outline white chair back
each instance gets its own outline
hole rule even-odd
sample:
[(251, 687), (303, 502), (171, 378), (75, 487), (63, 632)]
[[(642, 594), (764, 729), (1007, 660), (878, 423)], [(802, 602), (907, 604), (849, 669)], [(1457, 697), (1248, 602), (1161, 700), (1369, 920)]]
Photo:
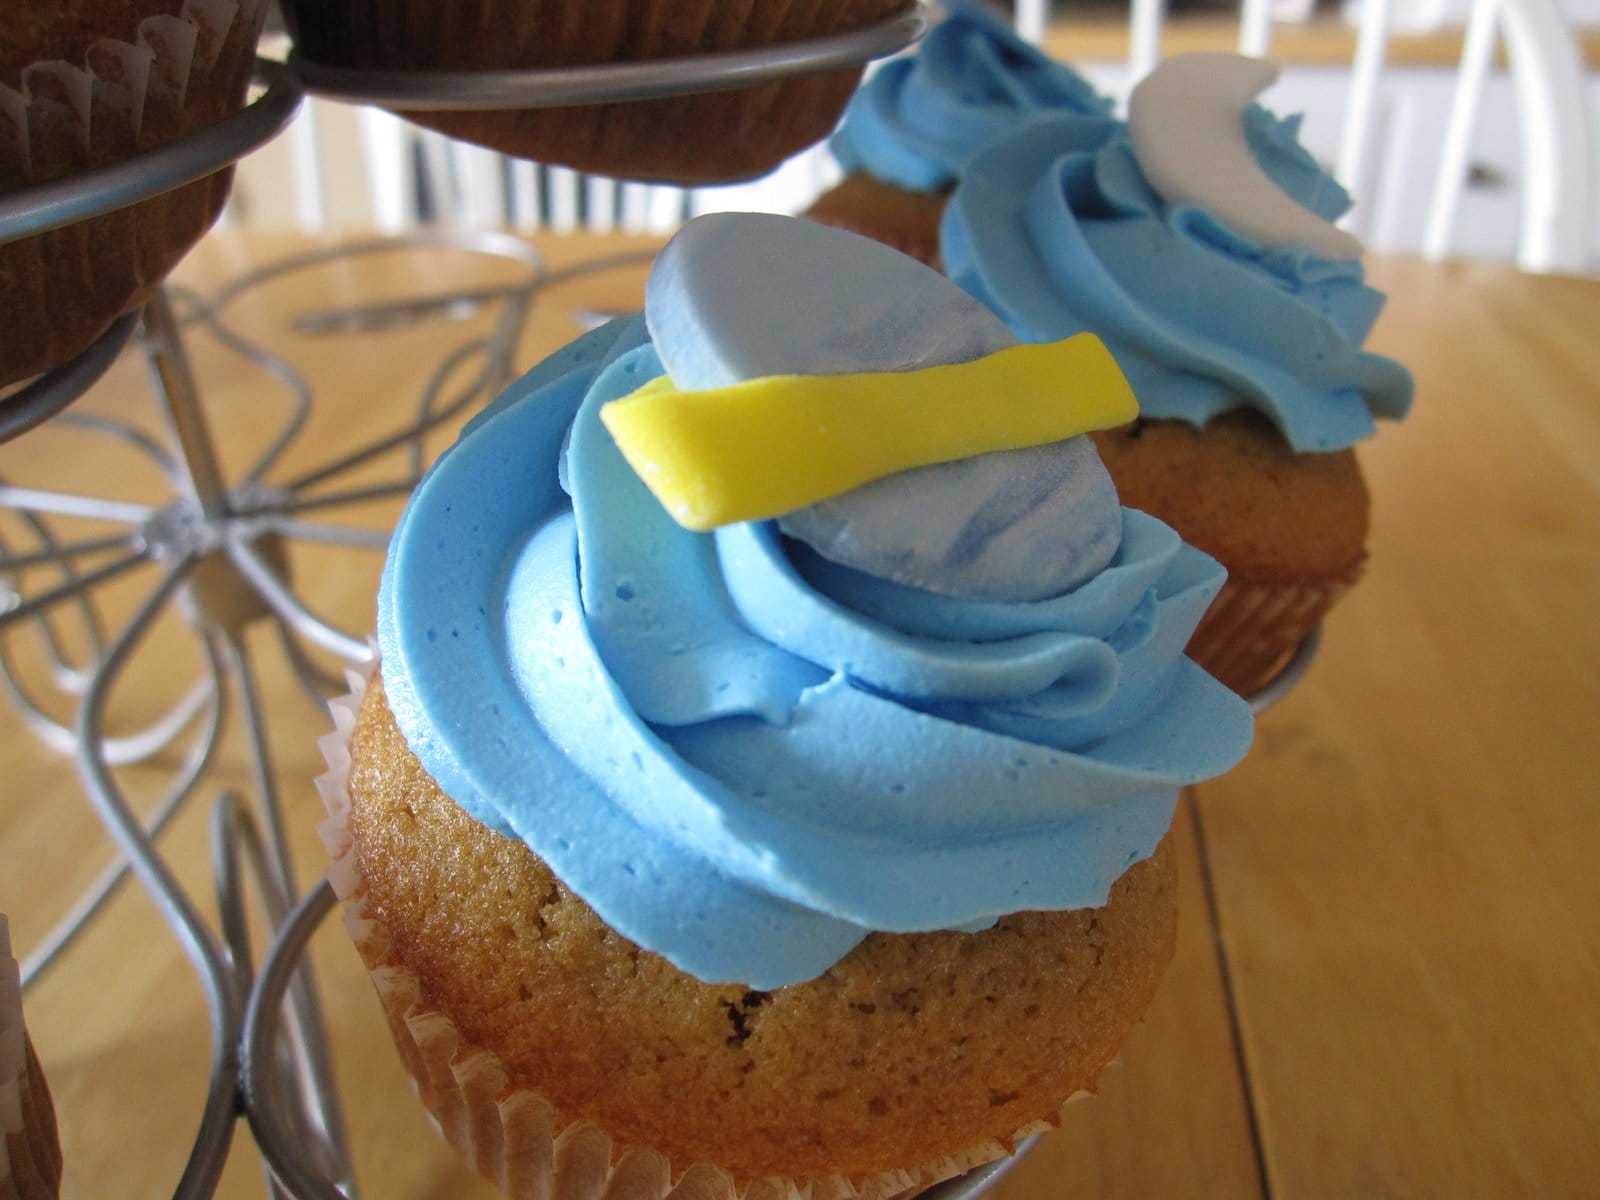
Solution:
[[(1391, 52), (1398, 21), (1392, 0), (1345, 0), (1355, 30), (1348, 63), (1295, 61), (1263, 99), (1277, 111), (1305, 113), (1304, 139), (1358, 200), (1344, 223), (1375, 249), (1441, 259), (1454, 256), (1512, 259), (1527, 270), (1580, 272), (1600, 269), (1600, 125), (1593, 112), (1600, 101), (1600, 81), (1586, 71), (1581, 39), (1557, 0), (1471, 0), (1465, 28), (1434, 30), (1461, 33), (1460, 58), (1453, 64), (1397, 62)], [(1126, 60), (1096, 64), (1088, 73), (1106, 91), (1122, 96), (1160, 60), (1169, 29), (1163, 0), (1131, 0)], [(1292, 0), (1241, 0), (1235, 48), (1241, 53), (1270, 58), (1279, 23), (1273, 13), (1294, 7)], [(1018, 0), (1018, 28), (1065, 57), (1071, 42), (1049, 36), (1045, 0)]]

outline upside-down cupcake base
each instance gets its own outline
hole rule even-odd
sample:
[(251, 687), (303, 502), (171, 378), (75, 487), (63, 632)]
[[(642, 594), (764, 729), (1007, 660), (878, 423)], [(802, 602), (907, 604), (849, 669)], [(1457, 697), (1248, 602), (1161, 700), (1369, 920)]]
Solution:
[[(174, 141), (211, 124), (243, 104), (267, 0), (130, 0), (119, 5), (66, 3), (30, 24), (21, 15), (0, 30), (0, 195), (60, 178)], [(145, 303), (169, 271), (214, 222), (225, 202), (233, 173), (226, 169), (158, 196), (45, 233), (0, 245), (0, 294), (6, 295), (9, 320), (0, 331), (0, 388), (70, 361), (124, 313)]]
[(1173, 866), (1165, 847), (1127, 872), (1102, 910), (1018, 915), (978, 934), (875, 935), (817, 980), (769, 992), (699, 982), (613, 933), (520, 842), (496, 835), (461, 812), (422, 770), (392, 722), (379, 682), (335, 704), (336, 732), (323, 741), (330, 769), (319, 783), (330, 812), (322, 836), (336, 862), (329, 874), (418, 1091), (452, 1145), (510, 1195), (548, 1195), (560, 1200), (897, 1200), (1012, 1151), (1018, 1140), (1058, 1122), (1061, 1104), (1090, 1087), (1145, 1009), (1172, 951), (1175, 927)]
[[(510, 70), (637, 62), (711, 52), (753, 49), (840, 33), (882, 19), (905, 7), (904, 0), (767, 0), (758, 4), (705, 0), (573, 4), (570, 0), (451, 0), (295, 0), (284, 7), (299, 48), (315, 61), (337, 66), (425, 71)], [(758, 176), (829, 133), (861, 75), (859, 67), (736, 89), (645, 100), (554, 108), (475, 111), (407, 111), (400, 114), (427, 127), (512, 155), (605, 175), (688, 184), (726, 182)]]

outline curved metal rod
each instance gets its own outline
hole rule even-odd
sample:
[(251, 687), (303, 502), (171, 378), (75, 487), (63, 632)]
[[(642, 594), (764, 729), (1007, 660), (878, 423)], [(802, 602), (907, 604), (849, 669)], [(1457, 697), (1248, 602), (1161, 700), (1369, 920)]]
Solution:
[(223, 287), (210, 298), (210, 309), (219, 311), (247, 292), (290, 273), (341, 259), (386, 253), (439, 249), (482, 254), (509, 259), (538, 272), (543, 271), (543, 258), (535, 247), (508, 233), (492, 230), (480, 230), (467, 233), (444, 230), (414, 232), (401, 237), (375, 237), (312, 250), (289, 256), (244, 274)]
[[(424, 435), (467, 407), (479, 395), (491, 400), (509, 373), (508, 347), (515, 344), (515, 338), (508, 336), (504, 315), (491, 339), (468, 344), (447, 358), (428, 380), (420, 397), (410, 442), (409, 475), (413, 489), (426, 470)], [(453, 399), (437, 404), (450, 375), (475, 352), (480, 350), (485, 354), (482, 369)], [(518, 329), (528, 312), (528, 301), (508, 301), (507, 313), (516, 313)]]
[(316, 543), (380, 551), (385, 550), (390, 540), (390, 531), (385, 530), (304, 522), (284, 517), (268, 516), (261, 521), (265, 528), (288, 537)]
[(762, 47), (629, 62), (524, 70), (431, 72), (344, 68), (315, 63), (297, 50), (289, 55), (289, 64), (312, 93), (334, 99), (395, 109), (466, 110), (508, 108), (541, 108), (635, 100), (746, 87), (802, 75), (854, 67), (904, 48), (921, 36), (929, 23), (925, 5), (913, 2), (907, 10), (843, 33)]
[(222, 345), (284, 385), (291, 395), (291, 408), (283, 426), (242, 479), (244, 486), (256, 484), (289, 447), (304, 428), (312, 407), (312, 390), (308, 381), (286, 360), (272, 353), (239, 333), (223, 320), (218, 306), (189, 290), (169, 287), (170, 291), (190, 305), (191, 311), (184, 314), (180, 323), (201, 322)]
[(392, 498), (407, 496), (416, 484), (413, 478), (344, 491), (314, 496), (294, 496), (266, 501), (255, 511), (263, 515), (298, 513)]
[[(507, 259), (529, 269), (528, 279), (511, 290), (517, 294), (537, 285), (544, 269), (543, 258), (536, 248), (510, 235), (496, 231), (481, 231), (469, 234), (441, 231), (402, 238), (373, 239), (299, 254), (248, 273), (223, 288), (208, 301), (190, 293), (184, 293), (192, 308), (186, 319), (204, 321), (224, 345), (283, 381), (296, 396), (296, 407), (283, 429), (244, 478), (247, 484), (260, 481), (301, 431), (310, 409), (310, 388), (288, 362), (233, 330), (222, 315), (225, 308), (244, 293), (288, 274), (344, 258), (422, 249), (443, 249)], [(381, 450), (369, 448), (315, 474), (321, 479), (416, 436), (410, 429), (380, 444)], [(497, 330), (496, 336), (512, 341), (522, 325), (520, 320), (511, 331)]]
[[(145, 826), (145, 836), (153, 843), (192, 794), (195, 786), (213, 758), (227, 710), (226, 690), (222, 685), (223, 663), (214, 645), (206, 639), (211, 671), (210, 716), (207, 726), (200, 734), (172, 789)], [(26, 990), (33, 986), (115, 893), (129, 874), (129, 863), (125, 858), (108, 867), (21, 965), (22, 987)], [(114, 766), (117, 760), (108, 752), (106, 761)], [(73, 736), (70, 748), (75, 749), (77, 740)]]
[[(275, 929), (290, 905), (270, 877), (270, 871), (257, 830), (241, 794), (229, 790), (219, 797), (212, 813), (213, 876), (216, 881), (220, 930), (236, 978), (247, 982), (253, 975), (251, 943), (245, 891), (246, 862), (257, 884), (270, 927)], [(276, 1200), (283, 1195), (268, 1170), (266, 1174), (270, 1196)], [(301, 1145), (314, 1145), (308, 1130), (301, 1129)]]
[[(104, 634), (100, 615), (86, 593), (79, 600), (77, 606), (91, 662), (88, 667), (77, 667), (68, 661), (68, 652), (50, 616), (40, 617), (37, 624), (52, 661), (51, 675), (58, 690), (79, 695), (87, 685), (90, 671), (103, 652)], [(40, 544), (52, 547), (60, 544), (49, 527), (40, 516), (27, 512), (16, 512), (15, 517), (28, 528)], [(4, 656), (5, 639), (0, 636), (0, 667), (6, 674), (14, 674), (8, 660)], [(62, 565), (61, 574), (66, 581), (76, 577), (73, 567)], [(4, 545), (4, 538), (0, 536), (0, 545)]]
[(29, 430), (60, 412), (90, 389), (106, 372), (128, 342), (138, 322), (138, 312), (121, 316), (88, 347), (73, 359), (41, 376), (17, 392), (0, 400), (0, 442), (5, 442)]
[(103, 752), (110, 765), (123, 765), (149, 758), (166, 746), (191, 723), (204, 706), (216, 684), (199, 681), (163, 716), (141, 731), (104, 740)]
[(86, 539), (69, 543), (57, 543), (52, 539), (52, 548), (10, 556), (0, 549), (0, 572), (15, 571), (37, 566), (66, 562), (81, 557), (116, 549), (130, 549), (141, 545), (141, 536), (134, 531), (103, 537)]
[(1276, 675), (1246, 698), (1253, 714), (1258, 717), (1283, 700), (1300, 682), (1317, 654), (1322, 638), (1322, 629), (1320, 624), (1304, 638)]
[(659, 253), (657, 249), (622, 252), (577, 262), (549, 272), (542, 282), (542, 287), (546, 288), (591, 274), (613, 269), (652, 263)]
[(296, 333), (313, 336), (382, 333), (438, 317), (465, 317), (490, 304), (527, 294), (537, 283), (523, 283), (514, 285), (465, 289), (442, 293), (432, 293), (326, 309), (315, 309), (298, 313), (290, 326)]
[(40, 513), (139, 524), (143, 524), (152, 518), (158, 510), (155, 506), (47, 490), (0, 484), (0, 507), (27, 513)]
[[(258, 811), (268, 834), (262, 853), (258, 853), (257, 870), (274, 930), (287, 918), (290, 898), (298, 894), (275, 775), (272, 770), (261, 699), (253, 662), (244, 638), (235, 636), (232, 640), (256, 786)], [(331, 1058), (324, 1031), (320, 1002), (309, 970), (299, 971), (291, 985), (292, 1010), (290, 1028), (304, 1094), (314, 1107), (315, 1122), (322, 1136), (311, 1143), (321, 1151), (325, 1161), (337, 1164), (347, 1176), (350, 1153), (332, 1077)]]
[(153, 552), (146, 547), (141, 548), (99, 568), (74, 577), (67, 582), (19, 602), (0, 614), (0, 632), (20, 621), (39, 615), (55, 605), (72, 599), (80, 593), (123, 574), (151, 560)]
[(289, 626), (274, 616), (274, 622), (282, 649), (304, 694), (318, 713), (325, 717), (329, 698), (339, 693), (343, 683), (339, 676), (324, 670), (306, 651)]
[[(392, 451), (408, 445), (415, 446), (419, 438), (463, 407), (481, 386), (486, 376), (481, 374), (470, 390), (430, 419), (419, 419), (393, 433), (297, 477), (282, 485), (285, 492), (297, 494)], [(368, 493), (338, 493), (330, 496), (288, 502), (276, 508), (257, 508), (257, 512), (290, 512), (312, 507), (324, 507), (358, 500), (382, 498)], [(424, 396), (430, 396), (442, 386), (442, 378), (473, 353), (486, 349), (486, 342), (478, 340), (456, 349), (433, 374), (424, 388)], [(413, 460), (409, 477), (402, 482), (385, 486), (385, 496), (409, 493), (422, 472)]]
[(369, 656), (368, 644), (339, 630), (316, 616), (293, 594), (268, 563), (255, 550), (246, 538), (231, 529), (225, 545), (229, 558), (272, 611), (295, 631), (309, 640), (352, 662), (364, 662)]
[(383, 329), (449, 312), (461, 305), (477, 306), (539, 292), (573, 279), (607, 270), (653, 262), (659, 251), (654, 249), (630, 251), (594, 258), (547, 271), (541, 277), (527, 285), (492, 287), (366, 303), (359, 305), (305, 312), (295, 318), (294, 327), (301, 332), (318, 334)]
[[(561, 283), (608, 270), (644, 264), (655, 260), (655, 249), (602, 256), (545, 272), (525, 290), (503, 289), (494, 294), (507, 302), (495, 331), (486, 341), (462, 347), (442, 364), (425, 387), (419, 409), (416, 437), (411, 444), (411, 477), (419, 480), (425, 468), (421, 435), (463, 409), (480, 390), (493, 395), (510, 382), (514, 374), (514, 355), (520, 331), (526, 323), (534, 303), (540, 292)], [(487, 354), (483, 372), (461, 394), (442, 408), (429, 413), (451, 370), (480, 344)], [(345, 311), (345, 315), (352, 318), (376, 313), (381, 321), (392, 310), (370, 307)], [(450, 297), (433, 297), (427, 303), (449, 302)]]
[(300, 1135), (282, 1092), (279, 1064), (275, 1049), (278, 1042), (278, 1024), (285, 997), (311, 935), (336, 903), (331, 886), (323, 879), (298, 904), (280, 929), (249, 995), (240, 1044), (240, 1090), (244, 1111), (258, 1146), (276, 1178), (296, 1200), (347, 1200), (346, 1196), (304, 1160)]
[[(104, 739), (101, 751), (110, 765), (120, 766), (147, 759), (172, 742), (203, 708), (210, 694), (210, 686), (203, 680), (194, 685), (164, 714), (142, 730)], [(74, 729), (48, 715), (17, 682), (18, 674), (0, 639), (0, 686), (20, 711), (20, 716), (33, 734), (50, 749), (65, 755), (76, 754), (78, 745)], [(80, 694), (92, 675), (92, 668), (82, 673), (81, 684), (77, 673), (73, 672), (64, 691)]]
[(1036, 1145), (1042, 1135), (1036, 1134), (1019, 1141), (1011, 1155), (976, 1167), (957, 1177), (940, 1183), (920, 1194), (917, 1200), (975, 1200), (986, 1193)]
[(109, 164), (80, 171), (54, 181), (29, 186), (0, 197), (0, 244), (37, 234), (98, 216), (164, 193), (220, 170), (277, 136), (289, 124), (304, 94), (300, 82), (281, 64), (258, 59), (255, 76), (268, 84), (266, 91), (251, 104), (204, 129)]
[(230, 789), (218, 797), (212, 812), (212, 853), (221, 940), (236, 978), (248, 984), (253, 978), (253, 958), (241, 858), (246, 855), (255, 869), (269, 923), (275, 926), (289, 906), (273, 874), (267, 868), (259, 837), (243, 796)]
[(124, 442), (152, 459), (163, 476), (175, 489), (184, 485), (185, 476), (178, 462), (161, 444), (143, 431), (116, 418), (96, 413), (70, 412), (64, 414), (53, 423), (55, 428), (67, 427), (104, 435)]
[(110, 648), (85, 695), (77, 731), (82, 748), (78, 764), (84, 787), (100, 816), (190, 958), (206, 994), (212, 1026), (212, 1070), (200, 1126), (174, 1196), (179, 1200), (198, 1200), (212, 1195), (224, 1164), (235, 1124), (238, 1078), (237, 1035), (243, 1001), (219, 945), (169, 869), (154, 850), (120, 792), (100, 751), (97, 731), (103, 724), (107, 696), (131, 653), (184, 580), (196, 558), (190, 554), (173, 565)]

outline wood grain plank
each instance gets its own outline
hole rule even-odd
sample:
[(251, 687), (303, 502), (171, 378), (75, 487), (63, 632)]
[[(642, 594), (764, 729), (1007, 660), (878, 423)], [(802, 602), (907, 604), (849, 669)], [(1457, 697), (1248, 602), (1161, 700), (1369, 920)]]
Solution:
[(1247, 763), (1201, 796), (1273, 1195), (1290, 1200), (1321, 1196), (1592, 1197), (1600, 1187), (1600, 1022), (1594, 1017), (1600, 994), (1597, 780), (1600, 776), (1600, 638), (1592, 614), (1600, 583), (1599, 427), (1594, 400), (1600, 389), (1593, 282), (1533, 279), (1482, 267), (1387, 266), (1377, 280), (1393, 297), (1374, 344), (1407, 360), (1420, 381), (1415, 416), (1363, 448), (1377, 511), (1369, 576), (1330, 620), (1324, 652), (1302, 689), (1265, 720)]
[(1178, 945), (1173, 962), (1150, 1011), (1101, 1080), (1097, 1094), (1068, 1108), (1062, 1127), (1048, 1134), (994, 1189), (995, 1200), (1059, 1200), (1063, 1197), (1129, 1200), (1248, 1198), (1262, 1195), (1246, 1101), (1207, 900), (1190, 791), (1173, 825), (1180, 877)]

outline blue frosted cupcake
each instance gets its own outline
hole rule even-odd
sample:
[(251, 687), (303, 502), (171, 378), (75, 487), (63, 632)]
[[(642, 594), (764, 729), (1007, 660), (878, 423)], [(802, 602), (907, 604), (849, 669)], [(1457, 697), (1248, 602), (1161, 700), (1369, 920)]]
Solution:
[(1150, 1002), (1174, 942), (1173, 869), (1164, 844), (1181, 787), (1226, 770), (1244, 753), (1252, 727), (1246, 706), (1181, 655), (1222, 578), (1218, 567), (1156, 520), (1121, 507), (1086, 433), (1132, 411), (1125, 381), (1094, 338), (1028, 347), (939, 274), (868, 240), (789, 218), (734, 214), (692, 221), (665, 250), (650, 278), (645, 315), (591, 333), (534, 370), (471, 425), (419, 488), (394, 535), (379, 600), (380, 678), (341, 709), (325, 784), (334, 879), (422, 1094), (453, 1142), (491, 1179), (571, 1198), (661, 1199), (686, 1172), (707, 1195), (889, 1200), (1003, 1154), (1093, 1082)]
[(1298, 142), (1298, 118), (1281, 120), (1248, 99), (1276, 74), (1269, 64), (1230, 55), (1194, 55), (1167, 61), (1135, 91), (1128, 121), (1097, 125), (1070, 118), (1043, 118), (994, 142), (969, 163), (943, 220), (944, 260), (951, 278), (991, 308), (1024, 341), (1046, 342), (1089, 330), (1103, 338), (1140, 398), (1141, 420), (1095, 437), (1124, 502), (1160, 518), (1227, 567), (1229, 581), (1191, 647), (1191, 654), (1227, 684), (1244, 692), (1259, 686), (1359, 577), (1366, 555), (1369, 499), (1352, 447), (1409, 409), (1414, 386), (1404, 366), (1362, 348), (1384, 301), (1365, 281), (1359, 242), (1333, 225), (1351, 200)]
[(938, 269), (939, 263), (938, 229), (943, 210), (962, 168), (983, 146), (1038, 115), (1054, 113), (1104, 119), (1111, 104), (1077, 73), (1018, 37), (1006, 19), (976, 0), (950, 0), (947, 17), (932, 29), (913, 53), (885, 64), (854, 95), (830, 147), (847, 174), (841, 183), (818, 198), (805, 217), (874, 238)]

